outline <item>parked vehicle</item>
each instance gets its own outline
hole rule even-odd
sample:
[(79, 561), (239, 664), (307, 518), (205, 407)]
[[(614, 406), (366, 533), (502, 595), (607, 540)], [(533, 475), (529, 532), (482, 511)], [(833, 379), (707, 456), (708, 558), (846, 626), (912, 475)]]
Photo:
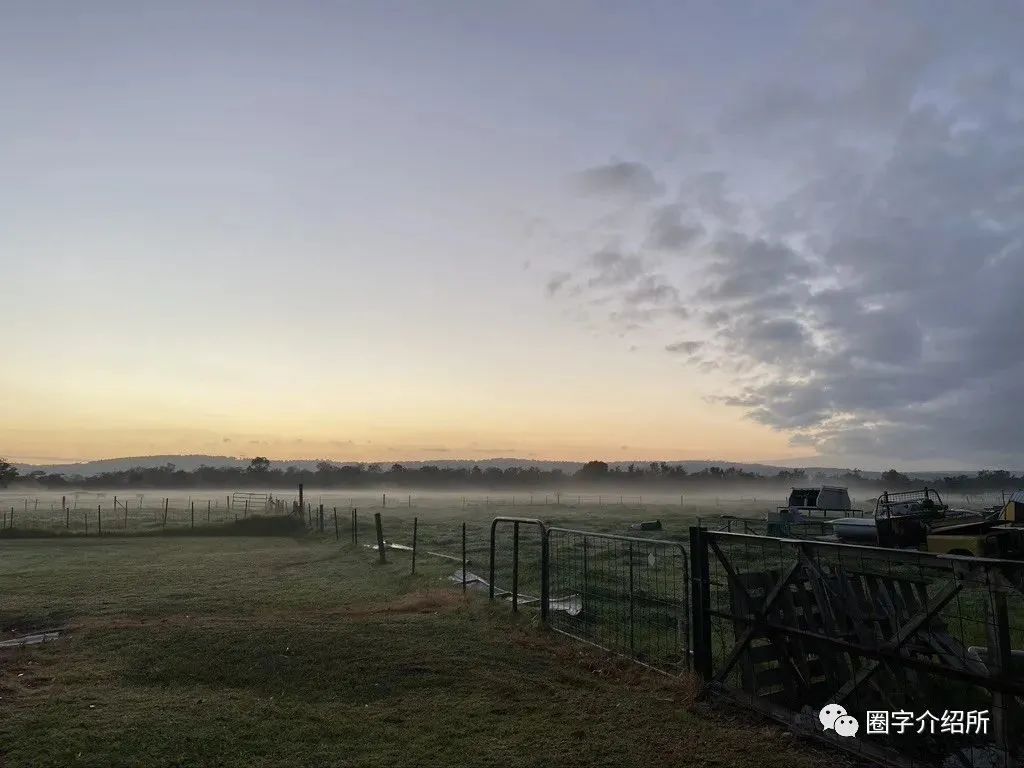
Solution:
[(1009, 547), (1014, 536), (998, 533), (1004, 540), (985, 543), (991, 529), (997, 525), (1003, 517), (1005, 509), (984, 510), (956, 509), (944, 503), (938, 491), (926, 487), (918, 490), (902, 492), (883, 492), (876, 501), (874, 513), (871, 517), (851, 517), (833, 521), (833, 534), (842, 541), (900, 548), (917, 548), (948, 553), (977, 554), (1000, 546)]

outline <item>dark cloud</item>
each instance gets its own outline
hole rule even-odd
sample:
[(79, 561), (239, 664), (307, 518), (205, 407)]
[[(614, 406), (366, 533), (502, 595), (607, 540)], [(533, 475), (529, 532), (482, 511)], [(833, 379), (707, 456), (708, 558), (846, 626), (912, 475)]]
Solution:
[(546, 290), (549, 296), (556, 294), (565, 284), (570, 279), (571, 275), (566, 272), (555, 272), (549, 279), (546, 286)]
[(666, 351), (673, 353), (678, 353), (688, 355), (692, 355), (701, 349), (703, 342), (699, 341), (683, 341), (670, 344), (665, 347)]
[[(1018, 403), (1024, 364), (1024, 64), (1003, 24), (960, 7), (950, 19), (913, 4), (877, 12), (888, 21), (839, 12), (815, 19), (809, 43), (822, 66), (808, 69), (799, 57), (780, 54), (777, 79), (757, 83), (721, 116), (717, 149), (723, 170), (682, 174), (677, 201), (655, 202), (655, 173), (639, 163), (626, 164), (647, 181), (646, 220), (614, 234), (616, 241), (640, 243), (632, 256), (589, 262), (574, 280), (605, 290), (622, 323), (678, 321), (674, 332), (707, 339), (666, 345), (698, 369), (733, 375), (733, 390), (718, 399), (745, 411), (754, 420), (792, 434), (794, 444), (815, 447), (825, 456), (865, 457), (874, 463), (906, 460), (1024, 466), (1024, 411)], [(685, 279), (656, 264), (670, 255), (687, 269)], [(987, 42), (984, 50), (964, 45), (958, 27)]]
[(658, 182), (650, 168), (642, 163), (621, 161), (593, 167), (576, 174), (574, 178), (575, 187), (587, 195), (606, 196), (632, 200), (648, 200), (659, 195), (663, 190), (662, 185)]
[(643, 262), (640, 257), (633, 255), (626, 255), (614, 250), (602, 250), (590, 256), (591, 275), (586, 284), (591, 287), (607, 287), (627, 285), (632, 282), (643, 274)]
[(652, 304), (657, 305), (676, 305), (679, 300), (679, 291), (662, 277), (658, 275), (645, 275), (631, 286), (625, 295), (626, 302), (632, 305)]
[(666, 251), (677, 251), (683, 249), (700, 239), (705, 231), (703, 226), (696, 222), (683, 221), (683, 207), (677, 204), (671, 204), (657, 207), (652, 215), (650, 229), (646, 243), (649, 248)]

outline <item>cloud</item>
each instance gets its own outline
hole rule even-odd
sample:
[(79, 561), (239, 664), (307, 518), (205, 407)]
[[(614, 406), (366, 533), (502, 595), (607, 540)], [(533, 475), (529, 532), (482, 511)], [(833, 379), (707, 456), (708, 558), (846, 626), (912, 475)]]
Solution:
[(571, 277), (570, 273), (561, 271), (552, 274), (547, 283), (546, 290), (548, 295), (552, 296), (560, 290)]
[(620, 286), (630, 283), (643, 273), (643, 261), (637, 256), (623, 254), (614, 250), (606, 249), (594, 253), (590, 258), (590, 265), (594, 272), (587, 282), (587, 286), (594, 287)]
[(625, 200), (648, 200), (659, 195), (663, 190), (662, 186), (656, 179), (650, 168), (642, 163), (619, 161), (589, 168), (576, 174), (574, 178), (574, 186), (584, 194), (601, 197), (610, 197)]
[[(1024, 373), (1024, 59), (1004, 30), (1006, 22), (960, 8), (949, 18), (938, 18), (923, 6), (909, 5), (862, 14), (823, 12), (808, 22), (807, 49), (785, 54), (720, 114), (710, 153), (719, 168), (669, 167), (652, 170), (644, 162), (623, 163), (645, 180), (644, 215), (607, 235), (620, 245), (610, 255), (585, 262), (573, 280), (604, 292), (619, 321), (640, 327), (673, 318), (673, 332), (706, 341), (680, 341), (663, 347), (698, 369), (731, 376), (731, 389), (715, 398), (825, 454), (881, 462), (918, 461), (1024, 466), (1024, 410), (1019, 405), (1019, 384)], [(677, 200), (656, 200), (654, 178), (679, 178)], [(591, 187), (614, 186), (603, 174), (595, 175)], [(988, 41), (983, 51), (964, 42), (971, 39)], [(659, 262), (662, 257), (685, 269), (677, 271)]]
[(683, 249), (700, 239), (705, 231), (703, 226), (697, 222), (683, 222), (683, 207), (677, 204), (658, 206), (653, 213), (647, 240), (647, 246), (656, 250), (669, 251), (677, 251)]
[(665, 347), (666, 351), (673, 353), (678, 353), (688, 355), (692, 355), (699, 351), (703, 345), (703, 342), (699, 341), (683, 341), (670, 344)]

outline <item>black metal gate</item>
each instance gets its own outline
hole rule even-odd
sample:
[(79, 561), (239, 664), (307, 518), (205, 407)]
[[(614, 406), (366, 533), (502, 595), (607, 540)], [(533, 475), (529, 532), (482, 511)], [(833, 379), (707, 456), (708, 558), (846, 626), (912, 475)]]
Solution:
[[(541, 521), (533, 518), (497, 517), (491, 524), (488, 588), (491, 599), (499, 596), (511, 600), (513, 612), (526, 603), (538, 603), (542, 618), (551, 629), (611, 651), (670, 674), (680, 674), (690, 667), (688, 554), (679, 542), (548, 527)], [(496, 565), (499, 553), (497, 531), (499, 526), (512, 529), (510, 583), (499, 585)], [(519, 533), (522, 526), (536, 528), (540, 534), (539, 560), (529, 561), (524, 573)], [(523, 595), (523, 575), (528, 584), (538, 584), (539, 599)]]
[(689, 625), (688, 566), (686, 550), (679, 542), (598, 533), (554, 527), (547, 531), (549, 559), (550, 607), (548, 625), (556, 631), (620, 654), (669, 674), (680, 674), (689, 668)]

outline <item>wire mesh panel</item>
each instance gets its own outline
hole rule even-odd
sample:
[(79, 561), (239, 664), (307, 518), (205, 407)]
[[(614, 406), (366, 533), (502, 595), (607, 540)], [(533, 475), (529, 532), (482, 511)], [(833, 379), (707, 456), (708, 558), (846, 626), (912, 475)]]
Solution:
[[(778, 538), (695, 529), (695, 664), (714, 694), (742, 703), (853, 752), (891, 764), (918, 766), (958, 765), (970, 768), (1019, 765), (1024, 745), (1024, 717), (1020, 699), (1024, 691), (1024, 563)], [(822, 710), (837, 707), (857, 722), (855, 736), (823, 722)]]
[(604, 534), (552, 527), (548, 533), (550, 566), (549, 625), (555, 630), (629, 657), (665, 672), (679, 674), (689, 667), (688, 558), (682, 545), (671, 541)]

